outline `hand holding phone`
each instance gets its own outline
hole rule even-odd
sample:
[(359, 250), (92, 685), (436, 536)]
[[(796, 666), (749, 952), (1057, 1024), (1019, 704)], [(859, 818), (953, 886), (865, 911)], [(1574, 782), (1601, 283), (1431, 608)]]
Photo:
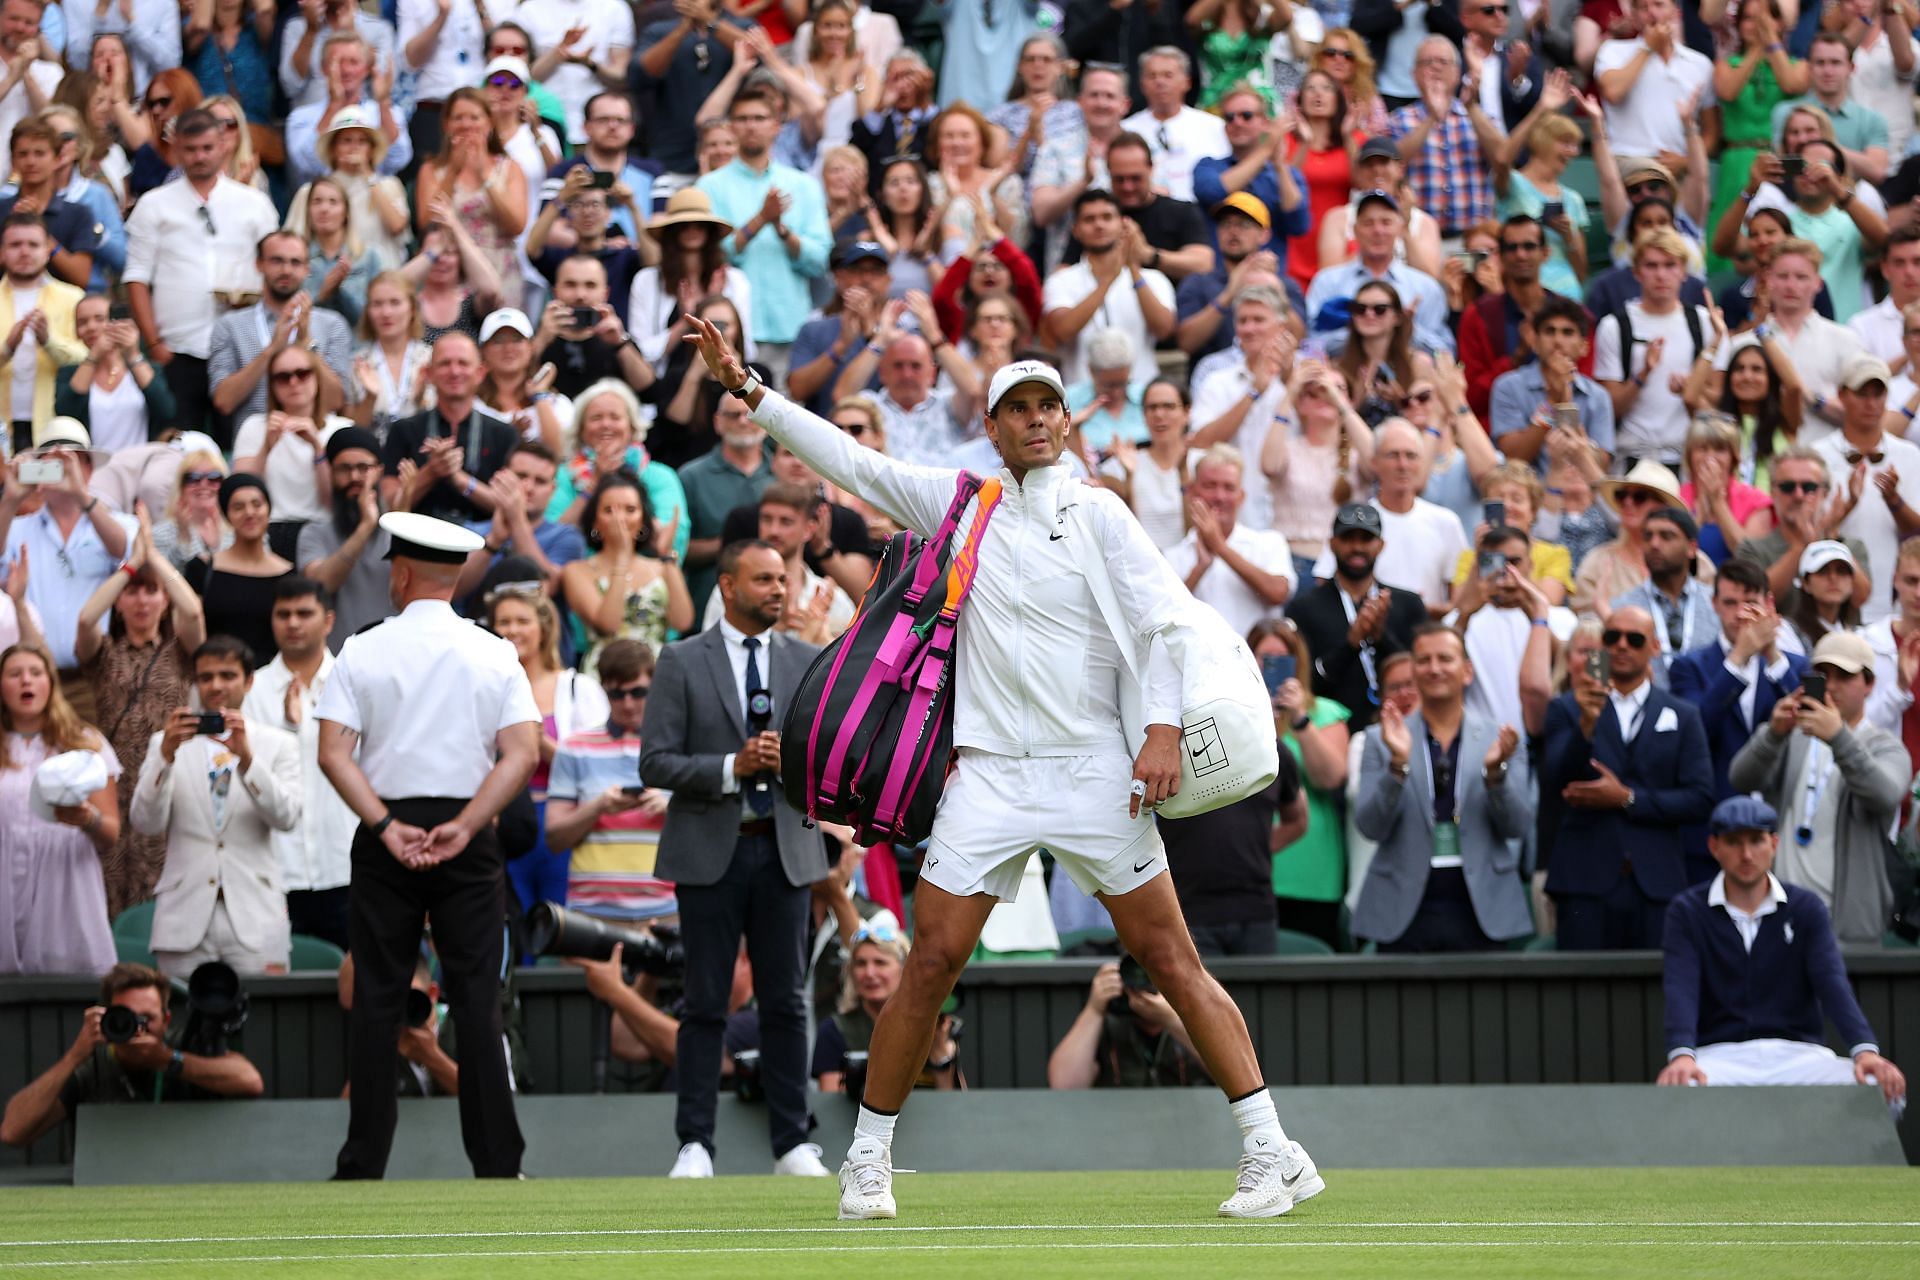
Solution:
[(1490, 528), (1498, 528), (1506, 525), (1506, 504), (1502, 501), (1488, 501), (1483, 504), (1483, 521)]
[(220, 711), (205, 711), (198, 714), (195, 726), (195, 733), (199, 736), (218, 736), (226, 732), (226, 723), (224, 713)]
[(1810, 669), (1802, 678), (1801, 691), (1810, 702), (1824, 702), (1827, 694), (1827, 678), (1824, 673)]
[(1281, 688), (1297, 675), (1297, 661), (1290, 653), (1280, 655), (1266, 655), (1261, 658), (1262, 674), (1270, 697), (1277, 697)]

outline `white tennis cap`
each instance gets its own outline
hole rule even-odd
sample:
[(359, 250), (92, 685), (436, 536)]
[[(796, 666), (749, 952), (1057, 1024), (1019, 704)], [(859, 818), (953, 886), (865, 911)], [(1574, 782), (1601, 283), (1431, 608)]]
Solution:
[(992, 415), (1003, 397), (1017, 385), (1027, 382), (1039, 382), (1051, 388), (1060, 398), (1064, 406), (1065, 391), (1061, 377), (1057, 370), (1043, 361), (1023, 360), (1008, 364), (997, 370), (991, 381), (987, 401), (987, 413)]

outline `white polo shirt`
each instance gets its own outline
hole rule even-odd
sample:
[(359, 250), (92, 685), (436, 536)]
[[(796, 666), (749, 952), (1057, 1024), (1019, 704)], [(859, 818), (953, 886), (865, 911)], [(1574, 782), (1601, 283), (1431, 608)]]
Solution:
[(393, 617), (346, 640), (313, 715), (359, 733), (359, 766), (381, 798), (471, 798), (495, 763), (497, 733), (514, 725), (541, 722), (531, 687), (511, 644), (456, 615), (445, 601), (417, 600)]
[(1173, 117), (1162, 121), (1149, 110), (1140, 111), (1122, 121), (1122, 128), (1145, 138), (1151, 151), (1155, 178), (1172, 198), (1193, 201), (1192, 175), (1198, 159), (1227, 155), (1230, 151), (1222, 118), (1184, 104)]
[[(1623, 103), (1604, 105), (1605, 125), (1614, 153), (1621, 156), (1652, 157), (1663, 151), (1685, 154), (1687, 150), (1685, 128), (1678, 106), (1698, 93), (1701, 106), (1711, 103), (1712, 60), (1674, 40), (1667, 59), (1649, 55)], [(1648, 46), (1642, 38), (1608, 41), (1601, 45), (1594, 61), (1594, 76), (1624, 67)]]
[[(1258, 622), (1280, 618), (1285, 607), (1269, 605), (1225, 560), (1217, 556), (1192, 592), (1196, 599), (1216, 609), (1237, 635), (1245, 636)], [(1237, 522), (1227, 538), (1228, 547), (1263, 571), (1284, 577), (1296, 590), (1298, 585), (1290, 545), (1284, 536), (1271, 529), (1256, 529)], [(1184, 582), (1199, 562), (1199, 534), (1190, 530), (1182, 540), (1165, 552), (1172, 567)]]
[(1889, 362), (1905, 355), (1903, 335), (1904, 323), (1899, 309), (1890, 295), (1878, 303), (1855, 313), (1846, 325), (1861, 341), (1867, 352)]
[(163, 342), (176, 354), (205, 359), (210, 355), (215, 316), (224, 309), (212, 294), (216, 290), (258, 293), (262, 287), (256, 264), (257, 241), (281, 225), (273, 203), (265, 194), (222, 175), (204, 202), (187, 178), (175, 178), (141, 197), (127, 221), (127, 259), (123, 280), (149, 286), (155, 323)]
[[(1080, 332), (1059, 366), (1063, 381), (1070, 386), (1090, 378), (1086, 361), (1086, 347), (1094, 335), (1104, 329), (1120, 329), (1132, 339), (1134, 355), (1131, 380), (1145, 382), (1159, 376), (1154, 352), (1156, 339), (1147, 331), (1131, 271), (1122, 271), (1108, 288), (1102, 304)], [(1046, 279), (1043, 291), (1043, 313), (1076, 306), (1094, 292), (1097, 286), (1091, 267), (1083, 262), (1059, 269)], [(1141, 272), (1142, 288), (1150, 290), (1170, 312), (1175, 308), (1175, 292), (1168, 278), (1158, 270), (1146, 269)]]

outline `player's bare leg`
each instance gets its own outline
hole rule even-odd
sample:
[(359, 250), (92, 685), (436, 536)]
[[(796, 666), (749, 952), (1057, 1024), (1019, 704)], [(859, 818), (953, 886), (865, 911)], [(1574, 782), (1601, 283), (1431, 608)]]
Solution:
[(895, 1120), (931, 1050), (940, 1011), (972, 953), (996, 898), (983, 894), (960, 897), (922, 880), (915, 891), (914, 935), (899, 987), (880, 1012), (870, 1043), (867, 1078), (852, 1144), (840, 1172), (841, 1197), (839, 1215), (843, 1219), (894, 1218), (890, 1148)]
[(1164, 873), (1122, 896), (1100, 895), (1128, 952), (1138, 960), (1180, 1019), (1205, 1066), (1227, 1096), (1243, 1137), (1236, 1193), (1219, 1207), (1222, 1215), (1240, 1217), (1277, 1217), (1325, 1187), (1305, 1149), (1288, 1139), (1280, 1125), (1241, 1012), (1200, 959), (1181, 914), (1170, 874)]

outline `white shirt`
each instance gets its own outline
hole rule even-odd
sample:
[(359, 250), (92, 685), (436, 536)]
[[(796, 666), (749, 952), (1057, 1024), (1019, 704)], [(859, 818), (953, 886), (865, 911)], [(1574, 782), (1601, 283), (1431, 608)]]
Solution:
[[(214, 320), (223, 307), (213, 296), (214, 289), (258, 293), (262, 287), (256, 264), (256, 242), (281, 224), (273, 204), (265, 194), (221, 175), (204, 203), (186, 178), (172, 180), (142, 196), (127, 221), (128, 254), (123, 280), (150, 287), (155, 323), (163, 342), (177, 354), (203, 359), (210, 355)], [(204, 208), (214, 230), (201, 213)]]
[[(659, 268), (647, 267), (636, 273), (629, 296), (628, 327), (642, 355), (662, 373), (671, 354), (668, 344), (671, 314), (679, 299), (661, 289)], [(737, 313), (743, 318), (751, 315), (751, 286), (746, 274), (737, 267), (727, 266), (722, 294), (734, 304)], [(749, 331), (742, 334), (747, 361), (756, 359), (756, 347)]]
[[(618, 0), (525, 0), (511, 11), (510, 20), (527, 29), (535, 47), (544, 52), (557, 47), (572, 27), (585, 28), (585, 50), (596, 64), (605, 62), (616, 48), (632, 50), (636, 41), (632, 8)], [(560, 100), (566, 109), (568, 140), (577, 145), (585, 144), (584, 107), (588, 99), (607, 88), (587, 66), (564, 61), (541, 83)]]
[(1763, 919), (1786, 902), (1786, 895), (1780, 881), (1769, 871), (1767, 878), (1769, 891), (1762, 903), (1751, 913), (1732, 906), (1727, 900), (1725, 888), (1725, 872), (1716, 873), (1709, 887), (1708, 905), (1725, 909), (1740, 935), (1745, 949), (1750, 953)]
[(241, 710), (248, 722), (262, 724), (293, 736), (298, 741), (301, 765), (302, 801), (300, 823), (293, 831), (272, 831), (270, 838), (289, 891), (323, 890), (343, 886), (350, 882), (350, 846), (359, 821), (318, 766), (319, 719), (314, 713), (337, 661), (323, 646), (320, 666), (315, 677), (301, 695), (302, 719), (297, 727), (285, 717), (285, 695), (293, 676), (282, 654), (256, 673)]
[[(723, 646), (729, 662), (743, 720), (747, 709), (747, 636), (722, 616), (708, 621), (705, 625), (718, 627), (723, 639)], [(759, 642), (754, 654), (762, 687), (771, 690), (770, 652), (774, 629), (770, 628), (756, 636)], [(740, 791), (740, 781), (733, 769), (737, 753), (729, 752), (723, 756), (721, 764), (721, 790), (724, 795)], [(784, 708), (775, 707), (775, 716), (783, 714)], [(715, 588), (715, 600), (719, 596)]]
[(1865, 707), (1865, 719), (1897, 736), (1902, 734), (1901, 720), (1913, 702), (1913, 691), (1900, 689), (1898, 678), (1898, 649), (1889, 617), (1862, 629), (1862, 634), (1874, 651), (1874, 682)]
[(485, 28), (473, 0), (454, 0), (445, 23), (426, 61), (416, 67), (406, 55), (406, 48), (418, 34), (431, 26), (438, 15), (437, 0), (398, 0), (396, 52), (398, 61), (416, 72), (414, 102), (444, 101), (455, 89), (479, 84), (484, 66)]
[(1221, 117), (1183, 104), (1174, 116), (1166, 120), (1156, 118), (1148, 108), (1122, 120), (1122, 128), (1146, 139), (1152, 155), (1155, 180), (1174, 199), (1193, 202), (1192, 175), (1198, 160), (1226, 155), (1231, 151)]
[[(29, 554), (29, 578), (26, 599), (36, 612), (44, 639), (59, 669), (76, 666), (75, 643), (79, 614), (87, 599), (122, 561), (109, 555), (89, 517), (82, 514), (64, 542), (54, 518), (45, 508), (31, 515), (15, 517), (8, 533), (4, 559), (0, 559), (0, 579), (25, 547)], [(114, 512), (111, 518), (126, 532), (129, 549), (139, 529), (134, 516)], [(103, 614), (99, 624), (102, 635), (107, 632), (109, 617)]]
[[(1464, 702), (1468, 711), (1497, 725), (1524, 726), (1524, 710), (1520, 698), (1518, 676), (1535, 625), (1523, 609), (1488, 607), (1477, 610), (1467, 622), (1463, 645), (1474, 670), (1474, 678), (1465, 688)], [(1571, 635), (1578, 621), (1571, 611), (1554, 605), (1544, 621), (1551, 636), (1562, 639)]]
[(1609, 703), (1613, 708), (1623, 741), (1630, 744), (1644, 727), (1645, 710), (1653, 685), (1651, 678), (1643, 677), (1642, 681), (1633, 691), (1623, 694), (1616, 688), (1609, 688), (1608, 695)]
[[(1865, 349), (1860, 333), (1809, 311), (1796, 335), (1775, 319), (1767, 322), (1779, 346), (1786, 352), (1801, 380), (1809, 406), (1817, 396), (1831, 400), (1837, 395), (1839, 380), (1847, 361)], [(1829, 421), (1808, 409), (1799, 436), (1799, 443), (1811, 444), (1838, 430)], [(1751, 344), (1736, 342), (1723, 343), (1714, 363), (1717, 370), (1725, 371), (1739, 346)]]
[[(1860, 500), (1839, 526), (1839, 536), (1858, 538), (1866, 547), (1870, 560), (1872, 582), (1870, 594), (1861, 611), (1863, 624), (1877, 623), (1893, 613), (1892, 579), (1902, 537), (1872, 477), (1891, 468), (1899, 473), (1898, 492), (1909, 508), (1920, 510), (1920, 446), (1884, 432), (1875, 450), (1883, 455), (1880, 463), (1868, 465), (1869, 478)], [(1812, 444), (1825, 457), (1835, 489), (1844, 491), (1852, 470), (1845, 456), (1855, 450), (1842, 431), (1836, 430)]]
[(446, 601), (416, 600), (395, 616), (345, 641), (314, 715), (360, 734), (358, 762), (376, 793), (384, 798), (472, 797), (495, 763), (497, 734), (514, 725), (541, 721), (527, 677), (511, 644), (456, 616)]
[[(1159, 375), (1154, 351), (1156, 339), (1146, 330), (1131, 272), (1123, 271), (1109, 286), (1103, 302), (1077, 336), (1059, 369), (1067, 386), (1090, 378), (1085, 351), (1093, 336), (1102, 329), (1117, 328), (1132, 338), (1134, 357), (1131, 379), (1146, 383)], [(1075, 306), (1095, 292), (1096, 284), (1091, 267), (1083, 262), (1059, 269), (1047, 278), (1043, 290), (1043, 313)], [(1141, 270), (1142, 287), (1150, 290), (1170, 312), (1175, 306), (1175, 292), (1167, 277), (1156, 269)]]
[[(1884, 360), (1891, 361), (1904, 355), (1903, 318), (1890, 295), (1873, 306), (1856, 312), (1847, 325), (1859, 338), (1867, 351)], [(1890, 397), (1890, 408), (1898, 405)]]
[(1914, 124), (1912, 106), (1914, 90), (1914, 72), (1901, 75), (1894, 66), (1889, 40), (1883, 29), (1869, 47), (1857, 48), (1853, 55), (1853, 72), (1849, 82), (1850, 92), (1855, 101), (1885, 119), (1888, 135), (1888, 153), (1896, 167), (1904, 155)]
[[(349, 420), (335, 416), (326, 418), (320, 425), (319, 435), (320, 451), (292, 432), (283, 434), (266, 458), (262, 478), (268, 487), (274, 521), (308, 521), (325, 518), (330, 514), (321, 496), (315, 473), (316, 459), (323, 458), (326, 440), (341, 427), (353, 425)], [(234, 441), (233, 457), (244, 458), (258, 454), (265, 442), (268, 418), (266, 414), (253, 414), (241, 425)]]
[[(10, 418), (15, 421), (31, 420), (34, 416), (33, 401), (39, 361), (40, 345), (31, 327), (22, 330), (22, 337), (12, 357), (10, 368)], [(42, 285), (37, 281), (32, 287), (9, 286), (15, 317), (25, 317), (36, 307)]]
[[(1687, 378), (1696, 355), (1684, 312), (1678, 307), (1661, 316), (1649, 315), (1638, 300), (1625, 304), (1634, 340), (1634, 351), (1623, 361), (1620, 327), (1614, 314), (1602, 317), (1595, 329), (1594, 379), (1625, 382), (1644, 373), (1647, 378), (1630, 411), (1616, 422), (1616, 455), (1651, 456), (1668, 463), (1678, 463), (1691, 416), (1682, 396), (1671, 390), (1670, 377)], [(1650, 369), (1646, 367), (1647, 348), (1656, 338), (1665, 338), (1660, 365)], [(1714, 330), (1704, 308), (1696, 307), (1703, 343), (1712, 343)]]
[[(1218, 611), (1237, 635), (1245, 636), (1257, 623), (1281, 617), (1285, 606), (1271, 606), (1222, 558), (1217, 556), (1192, 592), (1195, 598)], [(1263, 571), (1285, 577), (1291, 589), (1298, 586), (1289, 543), (1281, 534), (1269, 529), (1256, 529), (1237, 522), (1227, 537), (1227, 546)], [(1175, 572), (1183, 581), (1189, 578), (1198, 561), (1200, 544), (1197, 532), (1189, 532), (1178, 544), (1165, 553)]]
[(144, 393), (130, 370), (111, 391), (105, 390), (97, 376), (88, 392), (88, 423), (90, 435), (95, 448), (109, 453), (148, 444), (148, 413)]
[[(1243, 486), (1248, 494), (1240, 514), (1240, 523), (1265, 530), (1274, 526), (1273, 485), (1261, 469), (1261, 459), (1268, 432), (1276, 426), (1275, 419), (1287, 409), (1287, 392), (1284, 379), (1277, 377), (1249, 406), (1232, 441), (1243, 457)], [(1197, 431), (1222, 417), (1254, 389), (1244, 353), (1235, 345), (1202, 358), (1194, 368), (1191, 380), (1192, 396), (1190, 424)]]
[[(1711, 104), (1712, 60), (1675, 40), (1667, 60), (1652, 54), (1646, 59), (1625, 100), (1617, 105), (1604, 102), (1605, 127), (1615, 153), (1622, 156), (1651, 157), (1663, 151), (1684, 154), (1687, 150), (1685, 128), (1678, 106), (1697, 94), (1701, 105)], [(1642, 38), (1608, 41), (1600, 46), (1593, 66), (1596, 83), (1602, 73), (1624, 67), (1648, 46)]]
[(50, 101), (65, 75), (64, 69), (58, 62), (36, 59), (29, 66), (26, 77), (4, 96), (0, 98), (0, 137), (9, 137), (17, 124), (33, 112), (24, 79), (29, 78), (37, 85), (45, 99)]
[[(1448, 600), (1453, 574), (1461, 554), (1470, 548), (1460, 518), (1448, 509), (1421, 498), (1415, 498), (1412, 509), (1402, 515), (1384, 508), (1377, 498), (1370, 503), (1382, 517), (1383, 546), (1375, 566), (1375, 578), (1379, 583), (1415, 592), (1429, 605), (1442, 605)], [(1328, 579), (1334, 577), (1334, 559), (1330, 548), (1320, 553), (1313, 570), (1315, 578)]]

